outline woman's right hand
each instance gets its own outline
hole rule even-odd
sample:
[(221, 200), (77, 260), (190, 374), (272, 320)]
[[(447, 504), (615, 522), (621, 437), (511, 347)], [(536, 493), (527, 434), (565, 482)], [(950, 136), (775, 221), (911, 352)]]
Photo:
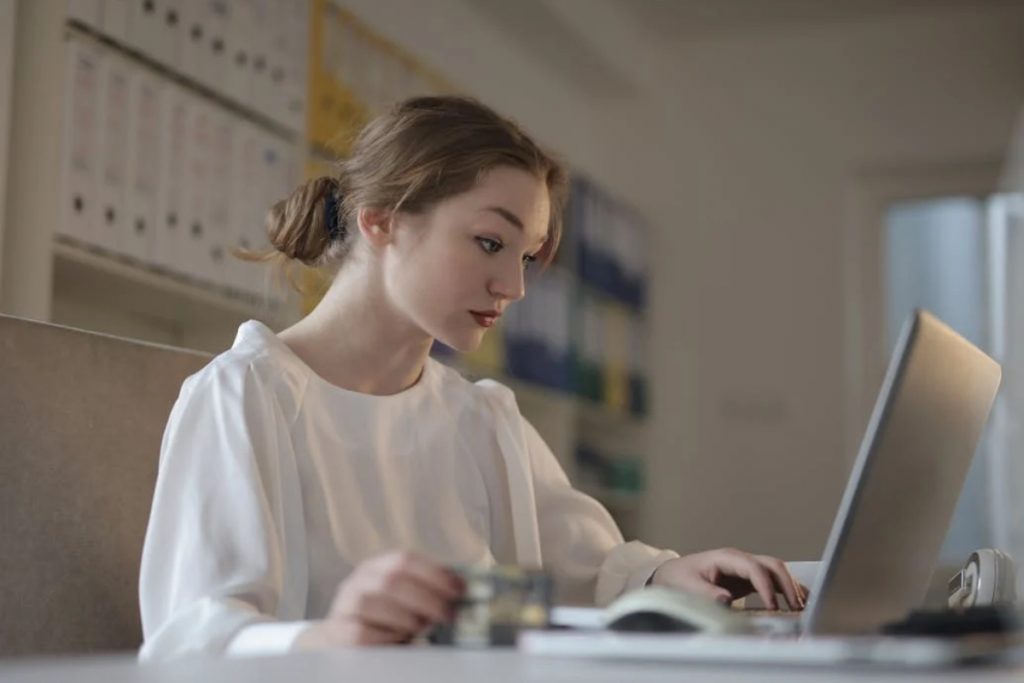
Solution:
[(362, 563), (340, 584), (328, 615), (302, 632), (296, 640), (294, 649), (318, 649), (336, 647), (391, 644), (407, 642), (430, 626), (452, 619), (453, 603), (463, 594), (464, 584), (455, 573), (420, 556), (406, 552), (392, 552)]

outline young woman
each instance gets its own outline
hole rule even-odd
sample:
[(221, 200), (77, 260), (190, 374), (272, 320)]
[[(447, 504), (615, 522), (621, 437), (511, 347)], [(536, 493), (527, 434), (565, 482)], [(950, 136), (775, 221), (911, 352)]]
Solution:
[(310, 181), (270, 211), (268, 229), (273, 246), (291, 260), (337, 267), (331, 286), (314, 312), (278, 335), (255, 321), (241, 325), (234, 345), (185, 383), (167, 426), (142, 562), (140, 590), (145, 658), (164, 658), (186, 653), (272, 653), (291, 649), (405, 642), (447, 617), (462, 588), (451, 565), (510, 563), (544, 568), (555, 580), (557, 601), (605, 604), (624, 592), (653, 582), (727, 601), (755, 590), (772, 607), (778, 591), (793, 608), (802, 602), (801, 592), (779, 560), (728, 549), (686, 556), (624, 540), (604, 507), (572, 487), (545, 443), (519, 412), (512, 391), (493, 381), (471, 383), (427, 355), (435, 338), (460, 352), (473, 350), (504, 311), (525, 295), (524, 269), (551, 261), (559, 242), (566, 183), (564, 170), (513, 123), (475, 101), (453, 96), (409, 99), (366, 126), (337, 176)]

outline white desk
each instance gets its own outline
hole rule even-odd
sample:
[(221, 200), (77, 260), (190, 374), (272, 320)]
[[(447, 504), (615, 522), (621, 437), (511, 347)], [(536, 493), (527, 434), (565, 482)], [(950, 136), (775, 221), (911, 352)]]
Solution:
[(47, 660), (0, 660), (0, 680), (4, 683), (41, 683), (74, 681), (78, 683), (167, 683), (171, 681), (215, 681), (219, 683), (335, 683), (351, 681), (371, 681), (375, 683), (449, 683), (453, 681), (479, 681), (485, 683), (540, 681), (627, 683), (705, 681), (713, 682), (760, 681), (858, 681), (869, 677), (874, 681), (1024, 681), (1024, 667), (974, 668), (956, 671), (903, 673), (860, 670), (704, 667), (626, 663), (598, 663), (593, 661), (530, 657), (511, 650), (463, 651), (435, 648), (379, 648), (242, 660), (191, 660), (158, 665), (139, 665), (131, 658), (67, 658)]

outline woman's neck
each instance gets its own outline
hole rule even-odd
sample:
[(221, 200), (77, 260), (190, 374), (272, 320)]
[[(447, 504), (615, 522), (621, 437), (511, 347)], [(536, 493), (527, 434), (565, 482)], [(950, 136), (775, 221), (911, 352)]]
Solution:
[(367, 263), (352, 259), (344, 265), (321, 301), (309, 315), (279, 334), (283, 342), (316, 373), (332, 384), (348, 390), (375, 395), (392, 395), (409, 388), (418, 381), (428, 357), (433, 339), (394, 309), (387, 298), (380, 273), (370, 268)]

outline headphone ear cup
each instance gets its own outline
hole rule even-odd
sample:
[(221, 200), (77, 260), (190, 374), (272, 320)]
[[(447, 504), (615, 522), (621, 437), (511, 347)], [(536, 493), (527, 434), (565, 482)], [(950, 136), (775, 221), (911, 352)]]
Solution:
[(975, 605), (991, 605), (996, 602), (999, 584), (998, 562), (999, 558), (995, 551), (987, 548), (976, 552), (978, 563), (978, 587)]
[(1002, 604), (1012, 604), (1016, 602), (1016, 587), (1017, 581), (1016, 568), (1012, 558), (1007, 553), (996, 550), (996, 560), (997, 578), (995, 602)]
[(964, 576), (963, 582), (967, 593), (962, 602), (963, 607), (972, 607), (976, 605), (978, 600), (979, 584), (979, 561), (977, 553), (972, 553), (966, 565), (962, 571)]

